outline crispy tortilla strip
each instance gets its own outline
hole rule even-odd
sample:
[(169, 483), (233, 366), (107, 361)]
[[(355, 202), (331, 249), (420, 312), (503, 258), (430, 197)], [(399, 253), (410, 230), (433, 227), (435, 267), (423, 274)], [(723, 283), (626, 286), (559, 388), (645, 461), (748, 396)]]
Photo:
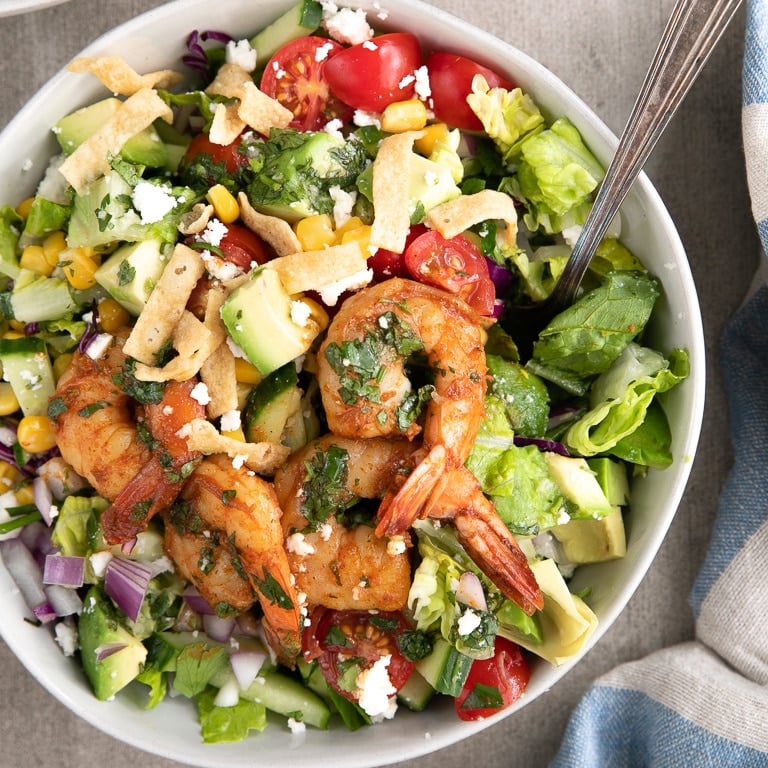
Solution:
[(228, 344), (224, 341), (214, 350), (203, 364), (200, 370), (200, 378), (207, 387), (210, 400), (206, 407), (207, 416), (212, 419), (216, 418), (228, 412), (237, 410), (239, 406), (235, 368), (235, 358)]
[(370, 245), (402, 254), (410, 225), (410, 197), (409, 192), (412, 151), (414, 141), (423, 135), (423, 131), (409, 131), (387, 137), (381, 143), (373, 167), (372, 190), (373, 194), (374, 216), (370, 239)]
[(182, 215), (178, 228), (179, 232), (184, 236), (199, 234), (205, 230), (214, 213), (214, 207), (210, 204), (200, 203), (196, 203), (191, 210)]
[(157, 354), (166, 342), (172, 338), (176, 326), (181, 318), (193, 289), (204, 272), (204, 265), (198, 253), (192, 249), (182, 244), (177, 244), (171, 257), (148, 299), (144, 309), (139, 316), (124, 346), (125, 353), (139, 361), (151, 366)]
[(252, 207), (245, 193), (241, 191), (238, 196), (241, 219), (246, 226), (264, 240), (274, 249), (278, 256), (283, 256), (301, 251), (301, 244), (291, 226), (281, 218), (260, 213)]
[(246, 122), (240, 118), (238, 111), (240, 106), (236, 103), (230, 104), (217, 104), (215, 110), (209, 133), (209, 139), (212, 143), (225, 146), (234, 142), (246, 127)]
[(110, 171), (109, 156), (118, 154), (125, 142), (149, 126), (159, 117), (170, 123), (173, 117), (172, 110), (157, 94), (154, 90), (146, 88), (139, 91), (124, 101), (108, 121), (77, 148), (62, 164), (59, 169), (67, 181), (79, 194), (83, 192), (88, 182)]
[[(281, 104), (258, 89), (251, 76), (245, 69), (234, 63), (226, 63), (220, 67), (215, 78), (206, 89), (207, 94), (213, 96), (222, 96), (228, 99), (237, 99), (239, 103), (236, 107), (237, 117), (245, 124), (260, 133), (267, 134), (272, 127), (287, 127), (293, 118), (293, 113)], [(214, 143), (224, 143), (214, 139), (213, 126), (209, 136)], [(219, 115), (219, 109), (213, 122)]]
[(188, 426), (186, 440), (188, 448), (193, 451), (199, 451), (207, 455), (218, 453), (225, 454), (234, 460), (242, 459), (249, 468), (260, 474), (272, 475), (287, 458), (290, 453), (290, 449), (282, 444), (270, 442), (249, 443), (225, 436), (218, 432), (213, 424), (203, 419), (194, 419)]
[(73, 60), (66, 69), (75, 73), (93, 73), (106, 88), (116, 94), (130, 96), (145, 88), (168, 88), (180, 81), (183, 77), (181, 73), (169, 69), (152, 72), (140, 76), (123, 58), (116, 56), (104, 56), (100, 57), (80, 57)]
[(510, 246), (516, 246), (517, 224), (517, 214), (513, 199), (508, 195), (498, 191), (488, 189), (469, 195), (464, 195), (437, 206), (429, 211), (426, 216), (426, 224), (436, 230), (444, 237), (449, 239), (461, 233), (474, 225), (487, 220), (500, 220), (505, 223), (504, 240)]
[(323, 286), (338, 282), (364, 271), (367, 269), (367, 261), (357, 241), (345, 243), (318, 250), (298, 252), (273, 259), (267, 264), (277, 272), (285, 289), (290, 295), (313, 289), (321, 290)]

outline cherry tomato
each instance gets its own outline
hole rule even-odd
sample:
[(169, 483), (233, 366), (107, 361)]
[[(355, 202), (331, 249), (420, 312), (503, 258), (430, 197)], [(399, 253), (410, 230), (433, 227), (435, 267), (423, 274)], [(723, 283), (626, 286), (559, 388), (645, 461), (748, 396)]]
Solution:
[[(240, 137), (229, 145), (221, 145), (211, 142), (208, 134), (203, 132), (198, 134), (193, 138), (184, 155), (183, 165), (189, 167), (202, 155), (210, 157), (210, 162), (216, 165), (224, 164), (224, 168), (227, 174), (235, 174), (239, 169), (248, 165), (249, 161), (246, 154), (238, 151), (241, 141)], [(209, 179), (210, 184), (216, 183), (217, 179), (213, 178)]]
[(488, 717), (506, 708), (516, 701), (526, 689), (530, 676), (530, 671), (528, 663), (519, 647), (509, 640), (497, 636), (495, 643), (495, 655), (488, 659), (474, 661), (462, 691), (454, 700), (455, 709), (461, 720), (476, 720)]
[(345, 103), (357, 109), (379, 113), (390, 103), (411, 98), (414, 92), (414, 82), (400, 84), (421, 65), (421, 53), (418, 39), (412, 33), (398, 32), (378, 36), (369, 41), (346, 48), (328, 60), (324, 72), (332, 91)]
[(472, 80), (477, 73), (483, 75), (490, 87), (513, 88), (513, 84), (488, 68), (468, 58), (449, 53), (437, 52), (429, 55), (426, 61), (432, 95), (433, 110), (437, 119), (450, 125), (465, 130), (482, 131), (483, 125), (466, 101), (466, 96), (472, 92)]
[[(262, 264), (273, 258), (274, 254), (268, 245), (257, 235), (245, 226), (234, 223), (226, 224), (227, 230), (218, 245), (210, 249), (215, 253), (220, 252), (223, 258), (246, 272), (250, 270), (253, 264)], [(187, 244), (200, 247), (204, 244), (199, 238), (191, 237), (186, 240)]]
[(353, 111), (333, 94), (325, 75), (326, 66), (332, 58), (344, 50), (339, 43), (317, 36), (306, 36), (291, 41), (277, 51), (267, 64), (261, 79), (260, 89), (293, 112), (294, 117), (289, 126), (305, 131), (320, 129), (331, 120), (337, 118), (348, 123)]
[(416, 238), (405, 250), (405, 265), (409, 272), (416, 280), (442, 289), (463, 298), (480, 315), (493, 315), (495, 296), (495, 286), (490, 278), (487, 262), (478, 248), (467, 239), (460, 235), (447, 239), (434, 230), (430, 230)]
[[(378, 282), (395, 277), (407, 278), (412, 277), (406, 267), (404, 253), (396, 253), (379, 247), (367, 260), (368, 267), (374, 271), (374, 280)], [(411, 227), (406, 238), (406, 249), (414, 239), (428, 230), (426, 226), (419, 224)]]
[(405, 684), (413, 669), (413, 663), (400, 653), (397, 643), (397, 636), (410, 627), (400, 612), (384, 612), (372, 613), (360, 610), (336, 610), (320, 608), (312, 612), (310, 626), (303, 636), (303, 649), (306, 660), (317, 658), (319, 666), (327, 682), (341, 695), (354, 701), (356, 693), (341, 684), (345, 663), (354, 664), (360, 670), (368, 669), (383, 656), (392, 656), (387, 671), (392, 685), (397, 691)]

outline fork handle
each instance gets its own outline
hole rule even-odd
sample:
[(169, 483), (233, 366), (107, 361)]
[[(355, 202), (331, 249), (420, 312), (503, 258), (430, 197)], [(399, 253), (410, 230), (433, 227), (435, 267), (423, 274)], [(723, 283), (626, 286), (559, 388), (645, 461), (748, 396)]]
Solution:
[(674, 7), (615, 152), (575, 246), (568, 266), (556, 284), (550, 299), (562, 309), (571, 304), (597, 247), (624, 199), (669, 121), (686, 95), (740, 4), (742, 0), (678, 0)]

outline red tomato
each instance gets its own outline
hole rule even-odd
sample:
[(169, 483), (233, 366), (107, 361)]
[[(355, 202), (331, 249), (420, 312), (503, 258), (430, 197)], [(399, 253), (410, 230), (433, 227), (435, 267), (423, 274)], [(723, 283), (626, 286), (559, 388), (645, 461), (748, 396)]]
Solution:
[(327, 682), (341, 695), (354, 701), (356, 695), (340, 685), (340, 677), (344, 674), (343, 664), (347, 662), (356, 664), (361, 670), (370, 668), (381, 656), (392, 655), (387, 671), (393, 687), (398, 690), (405, 684), (413, 669), (413, 663), (400, 653), (397, 643), (397, 636), (410, 627), (400, 612), (384, 612), (372, 613), (360, 610), (335, 610), (320, 608), (312, 612), (310, 627), (303, 636), (304, 655), (308, 660), (316, 657), (321, 670)]
[(496, 636), (495, 645), (495, 655), (489, 659), (474, 661), (462, 691), (454, 700), (455, 709), (461, 720), (476, 720), (491, 716), (511, 705), (522, 695), (526, 688), (530, 677), (530, 669), (522, 652), (518, 646), (505, 638)]
[[(220, 252), (223, 258), (246, 272), (250, 270), (253, 264), (262, 264), (274, 257), (270, 248), (259, 236), (243, 225), (231, 223), (226, 225), (227, 231), (217, 246), (211, 248), (212, 252)], [(191, 237), (186, 240), (187, 244), (199, 247), (204, 247), (205, 243), (197, 238)]]
[(320, 129), (331, 120), (337, 118), (347, 123), (353, 114), (348, 106), (340, 102), (332, 92), (325, 74), (328, 62), (344, 50), (339, 43), (317, 36), (306, 36), (291, 41), (277, 51), (267, 64), (261, 79), (260, 89), (293, 112), (294, 117), (289, 126), (305, 131)]
[(495, 296), (495, 286), (490, 278), (487, 262), (478, 248), (472, 243), (460, 235), (447, 240), (436, 231), (430, 230), (416, 238), (405, 250), (405, 265), (412, 277), (426, 284), (434, 286), (461, 297), (480, 315), (493, 315)]
[(413, 73), (421, 64), (421, 54), (419, 42), (415, 35), (403, 32), (375, 36), (371, 41), (351, 46), (338, 53), (326, 63), (324, 72), (332, 91), (345, 103), (357, 109), (379, 113), (390, 103), (411, 98), (414, 92), (413, 82), (401, 85), (402, 80)]
[[(209, 155), (213, 163), (217, 165), (223, 163), (228, 174), (234, 174), (242, 167), (247, 166), (249, 161), (247, 155), (238, 151), (241, 141), (240, 137), (229, 145), (221, 145), (211, 142), (208, 133), (199, 133), (193, 138), (184, 155), (183, 165), (187, 166), (193, 163), (199, 155)], [(210, 183), (215, 183), (216, 179), (212, 179)]]
[[(395, 277), (407, 278), (411, 276), (406, 267), (404, 253), (396, 253), (379, 247), (374, 254), (368, 258), (367, 263), (374, 273), (374, 281), (381, 281)], [(411, 227), (406, 238), (406, 250), (410, 243), (420, 235), (427, 231), (426, 226), (419, 224)]]
[(465, 57), (449, 53), (437, 52), (430, 54), (426, 62), (432, 95), (434, 113), (437, 119), (455, 127), (465, 130), (482, 131), (483, 125), (466, 101), (467, 95), (471, 93), (472, 80), (477, 73), (484, 76), (490, 87), (514, 88), (513, 84), (491, 70)]

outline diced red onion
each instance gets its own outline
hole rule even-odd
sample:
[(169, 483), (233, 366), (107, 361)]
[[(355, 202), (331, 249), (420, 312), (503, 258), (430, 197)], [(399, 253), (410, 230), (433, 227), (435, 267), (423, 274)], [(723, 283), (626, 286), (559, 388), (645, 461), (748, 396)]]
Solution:
[(498, 297), (494, 299), (494, 303), (492, 313), (492, 317), (497, 320), (501, 318), (503, 313), (504, 307), (504, 301)]
[(45, 559), (43, 575), (43, 584), (58, 585), (75, 588), (82, 586), (84, 581), (85, 567), (85, 558), (75, 556), (65, 556), (58, 554), (48, 554)]
[(182, 597), (189, 607), (197, 613), (203, 615), (212, 615), (216, 613), (198, 590), (191, 586), (184, 590)]
[(113, 557), (106, 567), (104, 587), (106, 592), (132, 621), (136, 621), (144, 599), (151, 574), (150, 569), (144, 564), (121, 557)]
[(42, 477), (36, 476), (32, 482), (34, 502), (47, 526), (51, 526), (53, 521), (53, 497), (50, 488)]
[(133, 537), (133, 538), (126, 541), (121, 545), (121, 551), (125, 556), (130, 555), (137, 542), (137, 537)]
[(97, 661), (102, 661), (112, 655), (122, 650), (127, 647), (125, 643), (114, 642), (116, 643), (104, 643), (98, 646), (95, 650)]
[(488, 257), (484, 257), (488, 265), (489, 275), (496, 289), (497, 296), (504, 295), (514, 279), (514, 275), (509, 269), (504, 266), (500, 265)]
[(44, 614), (51, 608), (43, 587), (41, 570), (33, 555), (20, 538), (15, 538), (0, 542), (0, 554), (7, 569), (17, 586), (22, 596), (30, 610), (37, 615), (38, 609)]
[(235, 626), (235, 621), (234, 617), (226, 618), (219, 617), (214, 613), (203, 615), (202, 620), (203, 628), (206, 634), (213, 640), (217, 642), (227, 642), (233, 633)]
[(487, 611), (487, 602), (481, 581), (475, 573), (468, 571), (461, 574), (456, 594), (456, 600), (472, 608), (483, 611)]
[(45, 592), (58, 617), (62, 617), (74, 615), (79, 615), (82, 611), (83, 603), (81, 597), (75, 589), (59, 585), (52, 584), (44, 587)]
[(33, 612), (35, 616), (41, 623), (46, 624), (55, 621), (58, 617), (55, 608), (47, 601), (33, 608)]
[(246, 651), (238, 651), (231, 654), (230, 658), (231, 666), (240, 690), (245, 690), (251, 685), (260, 671), (267, 657), (266, 653), (252, 650)]
[(237, 683), (233, 680), (229, 680), (220, 688), (215, 697), (214, 702), (215, 706), (220, 707), (234, 707), (239, 701), (240, 696)]

